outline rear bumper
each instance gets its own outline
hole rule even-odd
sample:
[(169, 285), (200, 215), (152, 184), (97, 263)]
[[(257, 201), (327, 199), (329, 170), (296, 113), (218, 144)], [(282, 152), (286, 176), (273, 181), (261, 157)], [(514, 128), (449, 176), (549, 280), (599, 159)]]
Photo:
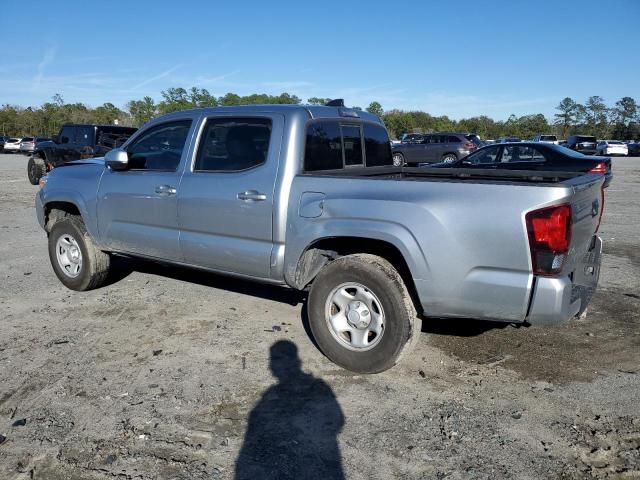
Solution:
[(572, 274), (564, 277), (557, 278), (537, 277), (530, 308), (526, 321), (534, 325), (550, 325), (564, 322), (583, 313), (586, 309), (597, 286), (600, 270), (602, 247), (602, 241), (598, 236), (594, 236), (592, 247), (585, 255)]

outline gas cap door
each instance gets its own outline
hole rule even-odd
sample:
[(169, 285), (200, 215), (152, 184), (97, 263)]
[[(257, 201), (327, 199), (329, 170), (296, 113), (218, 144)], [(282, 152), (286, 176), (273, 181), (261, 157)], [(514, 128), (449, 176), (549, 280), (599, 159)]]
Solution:
[(323, 212), (325, 194), (320, 192), (304, 192), (301, 196), (299, 206), (299, 216), (303, 218), (316, 218), (321, 216)]

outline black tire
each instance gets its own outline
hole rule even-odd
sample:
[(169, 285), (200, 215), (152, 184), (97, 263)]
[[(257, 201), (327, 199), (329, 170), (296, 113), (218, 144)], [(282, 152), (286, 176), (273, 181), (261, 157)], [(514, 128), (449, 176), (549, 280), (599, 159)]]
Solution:
[[(417, 315), (409, 294), (401, 276), (388, 261), (378, 256), (367, 254), (355, 254), (338, 258), (323, 268), (313, 282), (307, 306), (310, 328), (320, 349), (331, 361), (348, 370), (359, 373), (376, 373), (384, 371), (392, 367), (400, 361), (401, 357), (408, 353), (418, 337), (421, 329), (421, 320)], [(334, 337), (325, 314), (330, 295), (338, 286), (350, 282), (357, 283), (365, 287), (379, 299), (384, 315), (384, 329), (380, 340), (369, 350), (360, 351), (349, 349)]]
[[(406, 164), (405, 158), (403, 154), (396, 152), (392, 154), (393, 162), (393, 164), (394, 166), (405, 166)], [(399, 159), (399, 162), (396, 162), (396, 159)], [(396, 164), (396, 163), (400, 163), (397, 165)]]
[[(48, 246), (50, 261), (58, 279), (69, 289), (79, 291), (91, 290), (102, 286), (106, 281), (109, 273), (110, 261), (110, 255), (98, 249), (89, 235), (81, 218), (75, 215), (68, 215), (54, 224), (49, 234), (48, 241)], [(82, 263), (77, 276), (73, 277), (64, 271), (57, 258), (57, 242), (64, 235), (70, 236), (76, 241), (81, 253)]]
[(458, 160), (458, 158), (456, 154), (454, 153), (447, 153), (443, 155), (441, 161), (447, 163), (452, 163)]
[(43, 159), (39, 157), (33, 157), (33, 156), (29, 158), (27, 169), (28, 176), (29, 182), (33, 185), (38, 185), (40, 178), (45, 174), (46, 170), (46, 165)]

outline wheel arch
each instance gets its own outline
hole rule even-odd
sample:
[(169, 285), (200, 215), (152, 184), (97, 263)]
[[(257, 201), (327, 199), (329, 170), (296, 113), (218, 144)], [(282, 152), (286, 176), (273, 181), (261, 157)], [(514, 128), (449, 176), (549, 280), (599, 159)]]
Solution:
[(82, 218), (82, 213), (76, 204), (70, 201), (51, 201), (43, 205), (44, 213), (44, 228), (49, 233), (56, 222), (70, 215), (79, 216)]
[(302, 252), (298, 259), (292, 279), (292, 287), (302, 290), (311, 284), (322, 268), (335, 259), (348, 255), (365, 253), (378, 256), (390, 262), (396, 269), (402, 278), (417, 311), (421, 313), (422, 309), (419, 299), (412, 270), (400, 248), (387, 239), (355, 236), (333, 236), (317, 239), (310, 243)]

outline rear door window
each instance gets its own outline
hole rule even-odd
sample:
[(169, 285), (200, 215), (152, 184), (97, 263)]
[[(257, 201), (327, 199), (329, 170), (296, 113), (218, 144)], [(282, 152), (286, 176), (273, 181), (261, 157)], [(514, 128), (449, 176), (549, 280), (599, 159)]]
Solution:
[(270, 119), (262, 118), (216, 118), (208, 120), (201, 138), (194, 168), (195, 171), (241, 171), (250, 169), (265, 163), (267, 159), (272, 126)]
[(461, 140), (456, 136), (448, 136), (447, 138), (447, 142), (450, 143), (461, 143)]
[(343, 167), (341, 134), (339, 122), (314, 122), (307, 129), (305, 153), (304, 166), (304, 171), (313, 171), (339, 169)]
[(79, 146), (91, 146), (93, 143), (93, 133), (94, 127), (86, 126), (77, 127), (77, 135), (76, 144)]
[(505, 146), (501, 158), (501, 162), (539, 162), (545, 160), (544, 156), (535, 148), (528, 146)]

